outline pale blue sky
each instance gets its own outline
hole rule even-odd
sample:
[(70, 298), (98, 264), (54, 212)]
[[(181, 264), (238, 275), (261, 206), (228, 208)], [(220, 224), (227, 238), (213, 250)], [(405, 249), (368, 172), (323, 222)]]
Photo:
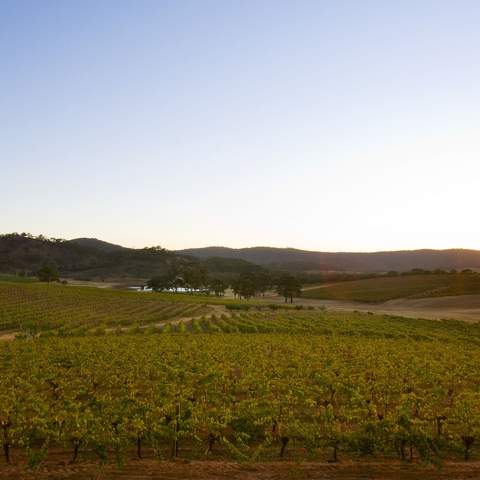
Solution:
[(24, 231), (62, 237), (93, 236), (129, 246), (161, 245), (171, 249), (205, 245), (248, 246), (258, 245), (287, 246), (319, 250), (362, 250), (463, 247), (480, 248), (479, 198), (480, 161), (480, 1), (417, 1), (153, 0), (71, 0), (43, 1), (0, 0), (0, 232)]

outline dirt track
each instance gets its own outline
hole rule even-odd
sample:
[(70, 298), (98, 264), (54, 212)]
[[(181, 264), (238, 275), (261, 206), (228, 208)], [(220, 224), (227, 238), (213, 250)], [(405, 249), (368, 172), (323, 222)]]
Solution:
[(1, 333), (0, 336), (0, 341), (10, 341), (14, 340), (17, 333), (18, 332), (11, 332), (7, 333)]

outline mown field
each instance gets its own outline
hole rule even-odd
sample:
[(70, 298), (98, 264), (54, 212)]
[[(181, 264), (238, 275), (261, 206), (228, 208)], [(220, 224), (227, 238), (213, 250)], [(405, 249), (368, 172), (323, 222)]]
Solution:
[[(182, 322), (169, 321), (140, 330), (137, 318), (152, 307), (209, 308), (202, 305), (163, 301), (159, 296), (37, 284), (45, 298), (33, 295), (30, 284), (1, 287), (0, 308), (4, 316), (23, 309), (16, 326), (29, 321), (29, 310), (42, 327), (13, 341), (0, 341), (0, 420), (3, 457), (0, 463), (0, 474), (15, 475), (15, 463), (34, 469), (60, 458), (63, 464), (122, 464), (178, 458), (190, 461), (268, 462), (280, 459), (316, 462), (410, 462), (418, 465), (480, 460), (480, 323), (420, 320), (360, 313), (301, 310), (209, 311), (196, 317), (181, 314)], [(124, 311), (125, 329), (91, 329), (96, 299), (100, 312), (108, 311), (108, 319), (115, 317), (107, 307)], [(83, 314), (87, 328), (80, 329)], [(22, 298), (12, 307), (11, 298)], [(49, 318), (45, 324), (39, 314)]]
[(480, 274), (429, 274), (427, 275), (411, 275), (392, 277), (384, 277), (342, 282), (315, 288), (304, 289), (302, 296), (306, 298), (330, 300), (338, 300), (368, 302), (381, 302), (401, 298), (421, 298), (457, 295), (480, 294)]

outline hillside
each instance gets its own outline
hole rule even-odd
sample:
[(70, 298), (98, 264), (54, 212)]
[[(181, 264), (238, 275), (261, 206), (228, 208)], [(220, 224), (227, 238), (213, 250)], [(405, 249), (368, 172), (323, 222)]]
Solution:
[(237, 249), (222, 247), (207, 247), (203, 248), (180, 250), (176, 253), (190, 255), (198, 258), (219, 257), (241, 259), (267, 267), (295, 272), (311, 272), (332, 271), (370, 273), (388, 272), (392, 270), (399, 271), (406, 271), (416, 268), (429, 269), (451, 269), (480, 268), (480, 251), (476, 250), (455, 249), (443, 250), (431, 250), (427, 249), (419, 250), (363, 253), (349, 252), (320, 252), (283, 248), (257, 247)]
[(119, 245), (114, 244), (107, 242), (94, 238), (78, 238), (67, 241), (69, 244), (73, 244), (96, 249), (107, 253), (116, 252), (123, 250), (126, 250), (126, 248)]
[(424, 250), (366, 253), (338, 252), (340, 253), (306, 251), (287, 248), (258, 247), (241, 249), (215, 247), (170, 251), (156, 247), (139, 249), (127, 248), (93, 238), (81, 238), (70, 240), (50, 239), (28, 235), (8, 234), (0, 236), (0, 273), (33, 273), (46, 261), (55, 262), (63, 276), (85, 279), (119, 278), (146, 278), (163, 273), (170, 268), (179, 268), (186, 265), (201, 265), (209, 272), (219, 275), (230, 275), (264, 268), (301, 273), (344, 272), (367, 273), (379, 273), (393, 270), (406, 271), (417, 268), (432, 270), (437, 269), (480, 269), (480, 250)]
[(457, 295), (480, 294), (480, 274), (446, 274), (438, 275), (430, 274), (428, 275), (410, 275), (394, 277), (382, 277), (336, 283), (329, 285), (322, 285), (315, 288), (310, 287), (303, 290), (302, 296), (306, 298), (329, 300), (338, 300), (368, 302), (381, 302), (394, 299), (405, 298), (420, 298)]
[(85, 280), (95, 280), (132, 278), (141, 280), (162, 274), (171, 269), (178, 270), (184, 267), (194, 265), (201, 266), (208, 272), (217, 276), (223, 277), (247, 271), (257, 270), (262, 268), (240, 259), (213, 258), (205, 260), (179, 254), (159, 248), (130, 249), (98, 240), (85, 238), (67, 241), (58, 239), (49, 239), (42, 237), (33, 237), (29, 235), (8, 234), (0, 236), (0, 273), (18, 273), (34, 274), (47, 261), (55, 264), (63, 277)]

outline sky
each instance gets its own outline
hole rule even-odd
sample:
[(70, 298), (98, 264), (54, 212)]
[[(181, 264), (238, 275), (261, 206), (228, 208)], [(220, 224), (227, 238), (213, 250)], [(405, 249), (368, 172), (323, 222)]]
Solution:
[(25, 232), (63, 238), (94, 237), (132, 247), (159, 245), (171, 249), (219, 245), (239, 247), (262, 245), (330, 251), (364, 251), (452, 247), (480, 249), (479, 195), (480, 165), (480, 4), (477, 0), (351, 0), (54, 0), (0, 0), (0, 233)]

